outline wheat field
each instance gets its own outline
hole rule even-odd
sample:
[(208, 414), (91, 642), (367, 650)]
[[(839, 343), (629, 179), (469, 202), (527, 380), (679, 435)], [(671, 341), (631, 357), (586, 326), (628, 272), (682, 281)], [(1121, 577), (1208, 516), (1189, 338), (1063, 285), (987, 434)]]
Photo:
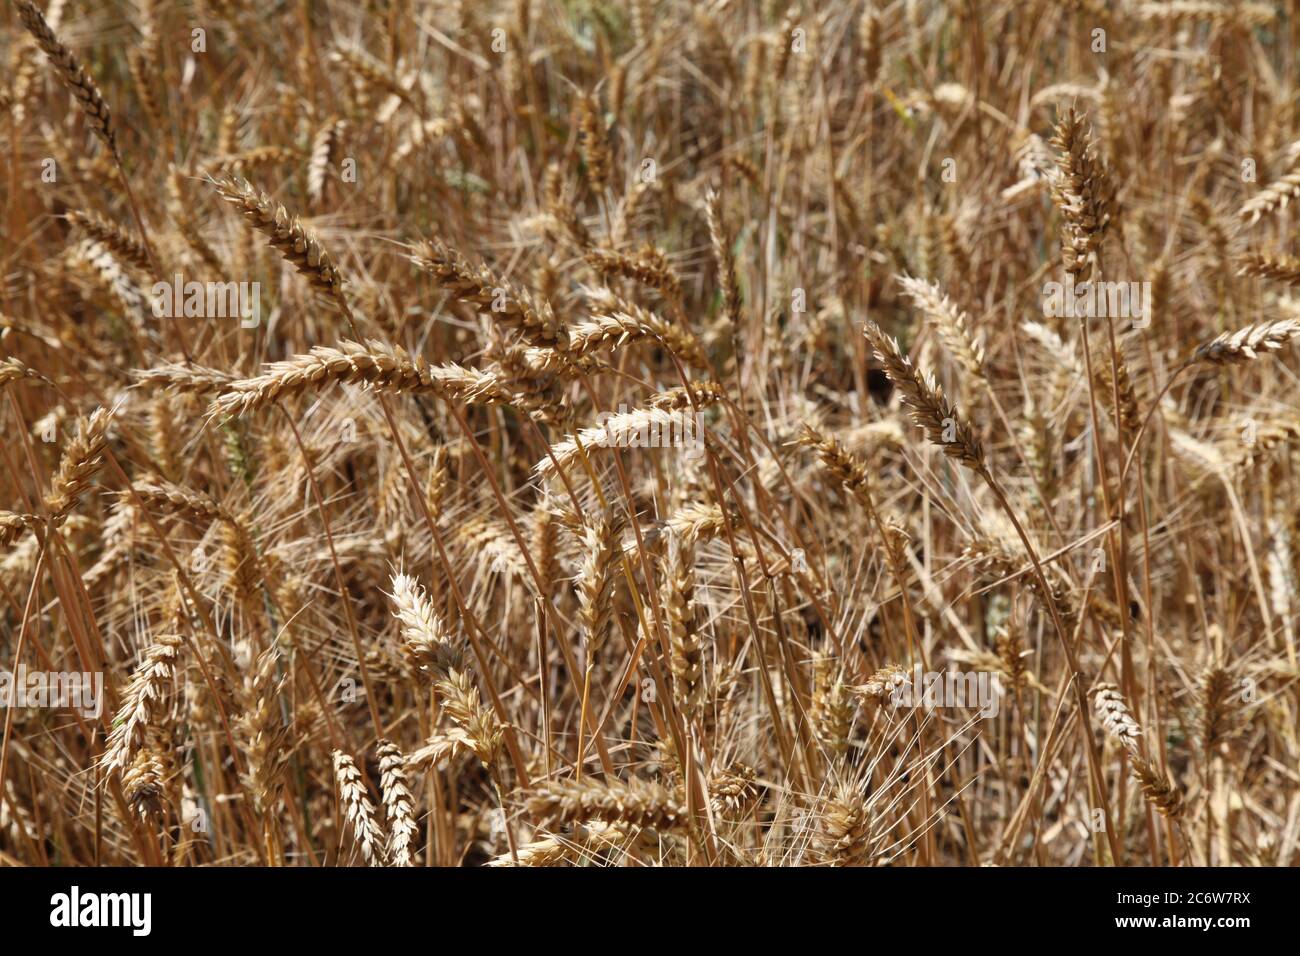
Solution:
[(1297, 617), (1300, 612), (1300, 304), (1290, 201), (1300, 196), (1300, 21), (1290, 5), (1237, 2), (813, 0), (322, 0), (10, 0), (2, 12), (0, 296), (0, 864), (19, 866), (1289, 866), (1300, 843)]

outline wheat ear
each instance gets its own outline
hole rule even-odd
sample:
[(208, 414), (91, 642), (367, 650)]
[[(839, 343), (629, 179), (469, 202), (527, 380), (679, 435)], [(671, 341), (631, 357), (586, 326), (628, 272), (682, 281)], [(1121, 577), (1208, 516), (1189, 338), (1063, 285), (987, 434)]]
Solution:
[(384, 809), (389, 831), (388, 852), (394, 866), (408, 867), (413, 865), (411, 850), (417, 830), (414, 809), (414, 801), (406, 774), (404, 757), (400, 749), (389, 740), (380, 740), (375, 747), (379, 763)]
[(61, 459), (59, 468), (51, 482), (51, 491), (44, 499), (53, 521), (59, 521), (66, 517), (89, 486), (91, 480), (103, 465), (103, 454), (107, 446), (107, 432), (113, 413), (100, 406), (86, 419), (78, 423), (78, 433), (67, 446)]
[(237, 376), (225, 371), (183, 362), (172, 362), (150, 368), (136, 370), (131, 374), (139, 384), (155, 389), (165, 389), (176, 393), (201, 395), (222, 390), (237, 380)]
[(620, 553), (618, 542), (620, 525), (610, 514), (606, 513), (583, 527), (582, 535), (583, 557), (577, 585), (579, 604), (578, 616), (589, 667), (598, 651), (607, 638), (613, 613), (614, 560)]
[(222, 198), (237, 208), (254, 227), (268, 237), (272, 246), (306, 278), (313, 287), (342, 301), (344, 280), (330, 256), (314, 233), (288, 212), (284, 206), (244, 180), (232, 178), (215, 181), (215, 186)]
[(717, 272), (720, 289), (722, 294), (723, 312), (734, 329), (738, 328), (741, 318), (742, 300), (730, 244), (722, 218), (721, 195), (711, 188), (706, 194), (705, 201), (706, 222), (710, 239), (710, 247)]
[(900, 350), (896, 341), (885, 333), (873, 322), (867, 322), (864, 331), (887, 375), (899, 391), (903, 401), (910, 409), (913, 422), (924, 429), (929, 440), (942, 448), (945, 455), (975, 470), (984, 468), (982, 449), (969, 423), (948, 400), (932, 375), (920, 373)]
[(1279, 350), (1300, 333), (1300, 319), (1284, 319), (1248, 326), (1234, 332), (1226, 332), (1199, 347), (1189, 360), (1193, 363), (1206, 363), (1220, 366), (1241, 363), (1258, 358), (1260, 352)]
[(594, 820), (612, 824), (622, 824), (669, 829), (685, 825), (687, 818), (685, 805), (660, 785), (635, 779), (625, 783), (614, 779), (573, 781), (546, 781), (536, 787), (527, 802), (527, 812), (539, 820), (584, 823)]
[(11, 544), (26, 530), (36, 531), (43, 523), (39, 516), (31, 514), (0, 511), (0, 547), (7, 547)]
[(435, 690), (444, 710), (464, 734), (467, 744), (489, 772), (496, 775), (496, 762), (501, 752), (504, 739), (504, 729), (493, 710), (481, 704), (479, 693), (468, 674), (463, 671), (449, 670), (447, 677), (435, 683)]
[(334, 770), (344, 815), (367, 866), (382, 865), (382, 842), (375, 809), (359, 771), (351, 757), (336, 749), (332, 755)]
[(675, 536), (669, 539), (665, 566), (667, 619), (670, 641), (670, 665), (674, 689), (683, 713), (689, 720), (700, 712), (705, 698), (704, 669), (704, 646), (696, 624), (694, 550), (689, 543)]
[(827, 865), (839, 867), (863, 866), (871, 861), (873, 847), (873, 816), (867, 799), (858, 787), (849, 782), (839, 782), (825, 803), (822, 820), (822, 852)]
[(118, 258), (147, 273), (152, 273), (152, 268), (148, 252), (140, 242), (109, 220), (92, 211), (72, 211), (67, 214), (67, 220), (88, 236), (104, 245)]
[(706, 368), (707, 364), (702, 345), (694, 335), (678, 326), (666, 322), (647, 310), (628, 302), (621, 302), (623, 308), (613, 311), (596, 313), (588, 320), (577, 324), (570, 329), (571, 349), (580, 354), (586, 354), (609, 342), (617, 346), (640, 339), (652, 339), (670, 350), (684, 363), (695, 368)]
[(1098, 158), (1090, 132), (1084, 128), (1082, 118), (1070, 107), (1059, 120), (1052, 143), (1060, 152), (1057, 164), (1061, 175), (1052, 183), (1052, 195), (1064, 221), (1062, 232), (1062, 252), (1066, 270), (1078, 282), (1086, 281), (1091, 275), (1094, 255), (1099, 248), (1110, 223), (1108, 173)]
[(434, 393), (448, 400), (505, 404), (517, 404), (518, 396), (503, 387), (499, 376), (479, 370), (468, 369), (453, 363), (434, 367), (420, 356), (414, 356), (401, 347), (373, 341), (363, 344), (345, 341), (336, 347), (317, 346), (308, 354), (269, 364), (262, 376), (230, 382), (208, 408), (212, 416), (241, 415), (319, 386), (331, 383), (364, 384), (377, 391)]
[(288, 733), (282, 722), (279, 709), (280, 693), (283, 682), (277, 675), (281, 657), (276, 645), (272, 645), (259, 656), (245, 691), (244, 711), (236, 723), (243, 738), (247, 767), (244, 781), (257, 811), (269, 829), (276, 806), (288, 756)]
[(495, 857), (484, 865), (490, 867), (554, 867), (573, 861), (575, 857), (590, 856), (595, 852), (616, 848), (630, 839), (634, 831), (629, 826), (593, 822), (573, 828), (573, 833), (566, 837), (548, 837), (519, 846), (516, 854), (505, 854)]
[(901, 274), (897, 279), (905, 292), (934, 325), (940, 339), (966, 371), (982, 380), (985, 379), (984, 365), (985, 357), (982, 346), (974, 340), (969, 329), (970, 319), (936, 284)]
[(1258, 277), (1291, 285), (1300, 285), (1300, 259), (1287, 255), (1251, 253), (1240, 258), (1238, 275)]
[(78, 103), (95, 133), (105, 144), (116, 160), (119, 155), (111, 112), (98, 86), (76, 57), (57, 37), (38, 8), (29, 0), (14, 0), (24, 26), (44, 52)]
[(394, 615), (399, 623), (403, 650), (414, 667), (430, 681), (445, 680), (450, 670), (461, 667), (461, 655), (423, 589), (409, 576), (399, 573), (392, 577), (392, 597), (396, 610)]
[(175, 675), (181, 640), (173, 635), (159, 639), (146, 653), (144, 660), (135, 673), (125, 693), (108, 739), (101, 761), (105, 774), (120, 773), (130, 766), (139, 748), (144, 742), (147, 730), (160, 711), (162, 695), (166, 685)]
[(645, 245), (634, 254), (625, 253), (610, 249), (592, 248), (584, 254), (585, 262), (606, 281), (613, 277), (621, 277), (630, 279), (657, 290), (671, 301), (679, 303), (681, 295), (681, 280), (662, 252), (650, 245)]
[(1138, 739), (1142, 733), (1137, 721), (1133, 718), (1123, 697), (1114, 684), (1099, 684), (1094, 689), (1094, 705), (1097, 716), (1107, 734), (1119, 742), (1129, 756), (1131, 773), (1138, 782), (1145, 796), (1161, 814), (1171, 819), (1179, 817), (1183, 811), (1182, 794), (1155, 765), (1141, 754)]
[(438, 285), (460, 300), (476, 306), (495, 321), (517, 327), (526, 340), (539, 347), (563, 349), (567, 344), (566, 332), (546, 303), (535, 300), (525, 292), (500, 279), (485, 265), (474, 266), (444, 242), (436, 241), (418, 243), (409, 259), (419, 269), (432, 277)]
[(533, 470), (539, 477), (548, 478), (553, 476), (557, 468), (564, 469), (577, 460), (583, 450), (599, 447), (618, 447), (628, 442), (630, 437), (654, 429), (660, 429), (663, 433), (682, 424), (676, 412), (659, 408), (641, 408), (608, 416), (602, 425), (581, 429), (576, 436), (571, 436), (555, 444), (551, 450), (551, 454), (537, 462)]
[(0, 389), (11, 382), (27, 379), (52, 385), (53, 383), (47, 376), (14, 358), (7, 358), (0, 362)]
[(308, 194), (310, 202), (314, 205), (319, 204), (323, 195), (328, 168), (339, 148), (340, 142), (347, 127), (346, 121), (335, 118), (324, 123), (313, 140), (311, 155), (308, 170)]

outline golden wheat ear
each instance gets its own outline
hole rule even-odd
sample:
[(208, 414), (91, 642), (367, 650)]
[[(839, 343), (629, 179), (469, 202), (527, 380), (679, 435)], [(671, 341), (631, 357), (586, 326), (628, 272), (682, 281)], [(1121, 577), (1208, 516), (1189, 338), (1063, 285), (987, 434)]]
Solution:
[(29, 530), (35, 532), (45, 523), (38, 515), (0, 511), (0, 548), (7, 547), (20, 537), (24, 532)]
[(175, 675), (181, 644), (180, 637), (166, 636), (159, 639), (150, 647), (128, 686), (101, 759), (101, 764), (106, 774), (122, 773), (131, 765), (139, 749), (143, 745), (147, 731), (160, 714), (163, 694)]
[(237, 416), (268, 406), (280, 399), (334, 383), (362, 384), (377, 392), (405, 392), (430, 393), (450, 401), (489, 405), (515, 405), (533, 413), (552, 414), (556, 406), (542, 397), (524, 395), (510, 389), (498, 371), (466, 368), (457, 364), (431, 365), (421, 356), (411, 354), (401, 347), (373, 340), (363, 343), (343, 341), (338, 347), (317, 346), (308, 354), (269, 364), (263, 375), (224, 384), (222, 393), (211, 402), (208, 410), (211, 417)]
[(547, 303), (535, 299), (525, 291), (498, 277), (485, 264), (473, 265), (457, 251), (441, 240), (418, 242), (408, 258), (420, 270), (433, 278), (437, 285), (461, 301), (475, 306), (495, 321), (518, 329), (528, 342), (540, 348), (564, 349), (567, 345), (567, 332)]
[(970, 330), (970, 319), (937, 284), (900, 274), (897, 279), (905, 292), (933, 324), (943, 343), (966, 372), (983, 379), (985, 357), (983, 348), (974, 338)]
[(658, 291), (672, 302), (679, 302), (682, 294), (681, 280), (661, 250), (647, 244), (643, 246), (635, 253), (627, 253), (611, 249), (593, 248), (584, 253), (585, 262), (606, 281), (617, 277), (631, 279)]
[(50, 493), (45, 497), (45, 505), (54, 521), (61, 521), (70, 513), (89, 486), (91, 481), (103, 465), (103, 456), (108, 444), (108, 431), (114, 412), (100, 407), (78, 424), (78, 432), (66, 447), (57, 472), (52, 480)]
[(847, 490), (855, 494), (868, 494), (871, 486), (870, 473), (867, 463), (851, 453), (834, 437), (823, 433), (805, 423), (797, 440), (797, 444), (812, 449), (818, 456), (823, 466)]
[(1300, 284), (1300, 259), (1288, 255), (1251, 253), (1240, 258), (1238, 275), (1257, 277), (1292, 285)]
[(580, 145), (588, 179), (593, 191), (599, 193), (609, 185), (612, 159), (605, 132), (601, 109), (595, 95), (587, 94), (580, 97), (577, 104), (578, 121), (581, 138)]
[(381, 787), (384, 809), (389, 831), (388, 854), (394, 866), (407, 867), (413, 866), (412, 851), (418, 830), (415, 813), (415, 804), (406, 770), (406, 758), (395, 744), (385, 739), (377, 742), (376, 749), (381, 777)]
[(864, 326), (864, 332), (885, 372), (910, 410), (913, 422), (925, 430), (928, 439), (943, 450), (945, 455), (975, 470), (983, 468), (982, 448), (969, 423), (959, 412), (958, 408), (948, 401), (941, 388), (929, 374), (922, 374), (901, 351), (895, 339), (887, 335), (872, 321)]
[(68, 221), (88, 236), (106, 247), (119, 259), (146, 273), (151, 272), (152, 268), (148, 252), (140, 242), (129, 235), (114, 223), (92, 211), (74, 211), (67, 214)]
[(221, 390), (237, 380), (237, 376), (222, 370), (180, 362), (169, 362), (152, 368), (134, 370), (132, 375), (136, 382), (150, 389), (164, 389), (180, 394), (202, 395)]
[(383, 840), (375, 808), (368, 794), (366, 785), (357, 766), (351, 757), (339, 751), (333, 751), (332, 758), (343, 816), (367, 866), (383, 865)]
[(680, 325), (666, 321), (648, 310), (603, 288), (590, 288), (583, 290), (594, 310), (591, 319), (575, 324), (570, 330), (570, 347), (575, 354), (585, 355), (608, 343), (620, 347), (630, 341), (649, 339), (656, 341), (670, 350), (684, 363), (696, 368), (707, 368), (708, 362), (702, 345), (692, 332)]
[(462, 668), (462, 657), (440, 615), (436, 612), (423, 588), (409, 575), (398, 573), (393, 576), (391, 596), (396, 609), (394, 615), (399, 624), (403, 652), (418, 672), (432, 682), (446, 679), (450, 671)]
[(1062, 254), (1067, 272), (1078, 282), (1086, 281), (1092, 274), (1093, 262), (1110, 225), (1110, 196), (1112, 189), (1108, 172), (1098, 157), (1091, 131), (1085, 127), (1081, 116), (1069, 107), (1058, 122), (1052, 144), (1060, 151), (1057, 163), (1060, 174), (1052, 184), (1052, 196), (1062, 216)]
[(313, 287), (338, 299), (342, 299), (344, 279), (315, 233), (306, 227), (281, 204), (245, 180), (234, 178), (214, 179), (215, 187), (224, 200), (235, 206), (255, 229), (267, 236), (272, 246), (306, 278)]
[(593, 821), (670, 829), (685, 825), (688, 820), (685, 806), (663, 786), (634, 778), (627, 782), (611, 779), (600, 781), (582, 780), (549, 781), (539, 784), (529, 796), (527, 806), (530, 814), (541, 819), (577, 823)]
[(1234, 332), (1226, 332), (1199, 347), (1192, 355), (1190, 362), (1218, 365), (1240, 364), (1258, 358), (1262, 352), (1275, 351), (1282, 348), (1300, 333), (1300, 320), (1284, 319), (1248, 326)]
[(7, 358), (0, 362), (0, 389), (9, 383), (26, 379), (51, 385), (54, 383), (47, 376), (14, 358)]
[(115, 129), (110, 110), (98, 86), (73, 53), (59, 40), (41, 12), (30, 0), (14, 0), (19, 16), (24, 26), (37, 42), (76, 100), (92, 129), (107, 147), (116, 160), (119, 156)]
[(1138, 782), (1145, 796), (1155, 809), (1167, 818), (1176, 819), (1182, 815), (1184, 807), (1181, 791), (1171, 783), (1165, 773), (1141, 753), (1139, 741), (1143, 731), (1130, 713), (1127, 702), (1114, 684), (1104, 683), (1094, 687), (1094, 710), (1106, 733), (1122, 746), (1130, 759), (1130, 772)]
[(583, 556), (578, 580), (579, 614), (584, 649), (588, 657), (588, 666), (607, 638), (613, 614), (614, 561), (621, 554), (618, 544), (621, 525), (615, 516), (606, 514), (583, 526), (582, 534)]

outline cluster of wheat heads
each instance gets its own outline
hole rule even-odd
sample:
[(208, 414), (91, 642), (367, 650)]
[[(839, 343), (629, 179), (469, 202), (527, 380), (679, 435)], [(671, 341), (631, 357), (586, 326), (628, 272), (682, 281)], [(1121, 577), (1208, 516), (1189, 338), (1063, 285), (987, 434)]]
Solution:
[[(6, 0), (0, 18), (0, 236), (0, 671), (102, 674), (101, 707), (5, 707), (0, 755), (0, 863), (203, 865), (1285, 865), (1295, 861), (1300, 819), (1296, 628), (1300, 447), (1291, 202), (1300, 192), (1295, 22), (1267, 5), (1223, 2), (945, 4), (905, 0), (333, 2)], [(1048, 306), (1045, 284), (1108, 281), (1146, 290), (1140, 315), (1078, 314)], [(917, 671), (995, 676), (998, 706), (901, 700)], [(214, 309), (213, 288), (255, 299), (253, 311)]]

